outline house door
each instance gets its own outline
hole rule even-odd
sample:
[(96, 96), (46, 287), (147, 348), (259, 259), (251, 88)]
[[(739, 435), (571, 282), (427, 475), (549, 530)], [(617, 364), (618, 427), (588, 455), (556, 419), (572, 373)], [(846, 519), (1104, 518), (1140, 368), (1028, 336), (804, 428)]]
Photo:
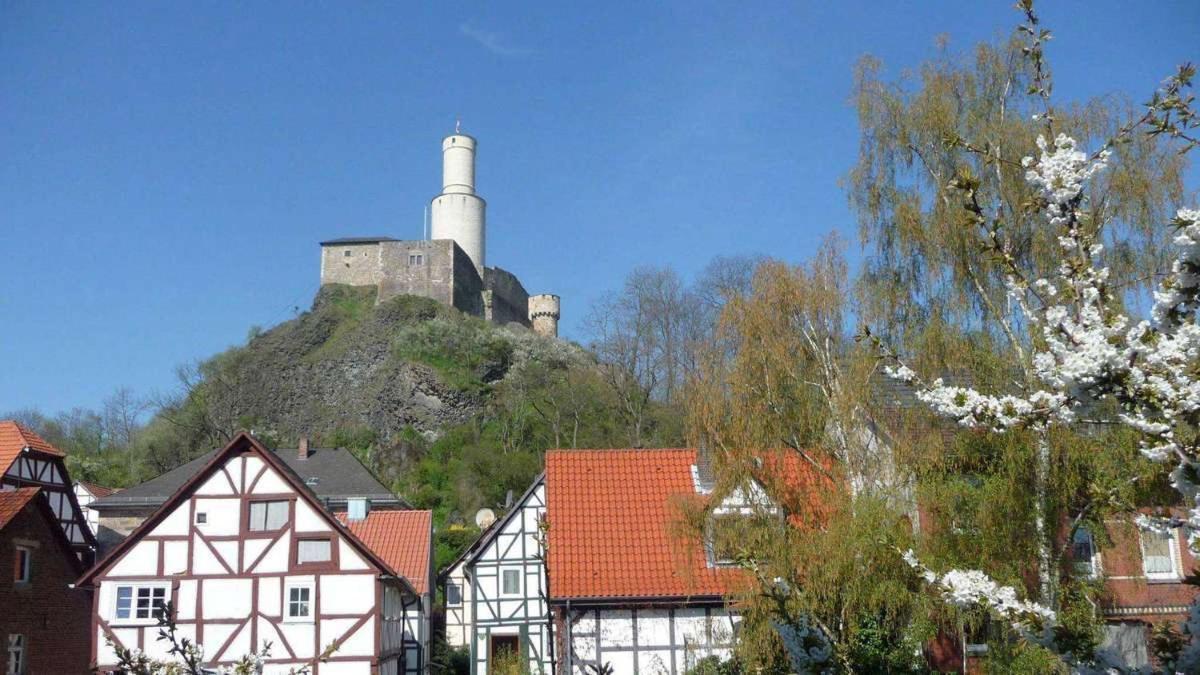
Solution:
[(490, 661), (493, 661), (505, 654), (514, 655), (518, 654), (519, 646), (519, 636), (515, 635), (491, 635), (490, 640), (489, 651)]

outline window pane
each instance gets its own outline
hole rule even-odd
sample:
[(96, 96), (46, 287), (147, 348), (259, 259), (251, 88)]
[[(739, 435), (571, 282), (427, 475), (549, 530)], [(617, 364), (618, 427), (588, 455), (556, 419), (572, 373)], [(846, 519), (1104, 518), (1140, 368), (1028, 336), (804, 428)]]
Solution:
[(253, 531), (265, 529), (266, 515), (266, 503), (262, 502), (252, 502), (250, 505), (249, 529)]
[(297, 563), (324, 562), (331, 560), (331, 542), (328, 540), (299, 540), (297, 543)]
[(117, 618), (126, 619), (130, 617), (130, 613), (132, 602), (132, 587), (126, 586), (120, 586), (117, 590), (117, 603), (116, 612)]
[(446, 588), (447, 604), (456, 606), (462, 603), (461, 590), (458, 584), (448, 583)]
[(1147, 532), (1142, 532), (1142, 543), (1145, 571), (1147, 573), (1173, 573), (1173, 565), (1170, 552), (1170, 535), (1158, 532)]
[(288, 518), (288, 502), (285, 501), (267, 502), (267, 514), (266, 529), (271, 530), (280, 529), (286, 525)]
[(520, 594), (520, 572), (517, 570), (504, 570), (502, 581), (502, 593), (507, 594)]

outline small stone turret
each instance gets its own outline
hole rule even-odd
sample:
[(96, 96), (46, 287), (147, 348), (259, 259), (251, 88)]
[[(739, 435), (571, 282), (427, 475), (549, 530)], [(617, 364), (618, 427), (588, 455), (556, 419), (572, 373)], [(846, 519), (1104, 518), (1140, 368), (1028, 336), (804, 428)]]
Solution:
[(553, 337), (558, 337), (558, 322), (560, 318), (560, 297), (552, 294), (531, 295), (528, 300), (529, 318), (533, 329), (537, 334)]

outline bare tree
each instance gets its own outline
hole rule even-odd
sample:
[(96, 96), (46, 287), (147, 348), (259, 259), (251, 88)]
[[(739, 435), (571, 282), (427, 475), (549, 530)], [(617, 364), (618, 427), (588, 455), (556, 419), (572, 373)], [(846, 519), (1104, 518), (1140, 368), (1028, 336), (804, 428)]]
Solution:
[(119, 387), (103, 401), (101, 413), (106, 444), (110, 447), (127, 449), (132, 445), (134, 438), (141, 427), (140, 419), (150, 408), (148, 401), (135, 395), (129, 387)]

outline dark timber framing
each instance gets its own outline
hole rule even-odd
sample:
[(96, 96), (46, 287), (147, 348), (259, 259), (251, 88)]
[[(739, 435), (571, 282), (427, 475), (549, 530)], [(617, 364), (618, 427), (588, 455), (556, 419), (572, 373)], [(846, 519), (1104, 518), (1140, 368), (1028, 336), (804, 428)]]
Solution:
[[(269, 626), (276, 635), (274, 654), (264, 663), (277, 664), (305, 661), (286, 637), (287, 577), (312, 576), (311, 611), (313, 628), (312, 654), (317, 655), (331, 645), (336, 647), (328, 662), (370, 661), (372, 673), (395, 672), (405, 660), (404, 645), (383, 653), (382, 637), (386, 620), (383, 597), (389, 586), (404, 596), (420, 597), (406, 579), (398, 574), (327, 511), (313, 493), (278, 458), (247, 433), (240, 433), (138, 528), (81, 577), (76, 585), (95, 589), (91, 635), (91, 659), (96, 663), (100, 632), (122, 647), (145, 649), (158, 631), (152, 624), (141, 626), (110, 626), (103, 616), (98, 585), (158, 584), (168, 587), (179, 625), (194, 625), (196, 642), (206, 645), (206, 665), (229, 665), (243, 654), (228, 653), (241, 633), (248, 630), (250, 651), (261, 649), (260, 622)], [(323, 608), (322, 579), (331, 576), (350, 578), (369, 577), (375, 589), (373, 601), (365, 612), (335, 613)], [(221, 580), (241, 580), (250, 584), (249, 616), (237, 618), (207, 618), (204, 608), (204, 583)], [(240, 501), (236, 534), (204, 534), (196, 525), (196, 506), (198, 502)], [(287, 520), (276, 530), (249, 530), (248, 504), (259, 501), (287, 501)], [(157, 546), (157, 569), (133, 575), (106, 576), (140, 544), (147, 543)], [(319, 564), (299, 564), (296, 560), (296, 541), (309, 538), (328, 538), (331, 542), (331, 562)], [(335, 649), (372, 619), (374, 623), (371, 655), (339, 655)], [(259, 607), (259, 584), (268, 577), (273, 582), (278, 578), (280, 607), (278, 617)], [(181, 507), (187, 510), (187, 534), (154, 534), (156, 528)], [(184, 545), (187, 565), (181, 574), (164, 570), (166, 547), (172, 543)], [(297, 531), (297, 504), (304, 502), (328, 531)], [(283, 540), (288, 547), (286, 570), (259, 571), (258, 567)], [(287, 493), (252, 493), (268, 471), (272, 471), (294, 491)], [(340, 569), (340, 539), (359, 555), (366, 566), (359, 569)], [(224, 477), (231, 494), (196, 494), (197, 489), (212, 477)], [(180, 618), (180, 587), (184, 582), (195, 582), (194, 605)], [(246, 475), (247, 462), (239, 462), (241, 476), (230, 472), (230, 461), (244, 457), (256, 457), (263, 460), (255, 475)], [(205, 549), (218, 564), (218, 572), (199, 572), (194, 567), (197, 552)], [(204, 638), (206, 628), (233, 627), (220, 643), (212, 644)], [(333, 619), (346, 627), (333, 630), (338, 636), (323, 635), (324, 623)], [(252, 557), (247, 542), (266, 541), (264, 548)], [(125, 644), (120, 638), (120, 633), (136, 632), (136, 644)], [(234, 542), (232, 559), (220, 552), (221, 546)], [(400, 628), (407, 622), (408, 606), (401, 603)], [(320, 675), (321, 663), (312, 666), (312, 675)]]

